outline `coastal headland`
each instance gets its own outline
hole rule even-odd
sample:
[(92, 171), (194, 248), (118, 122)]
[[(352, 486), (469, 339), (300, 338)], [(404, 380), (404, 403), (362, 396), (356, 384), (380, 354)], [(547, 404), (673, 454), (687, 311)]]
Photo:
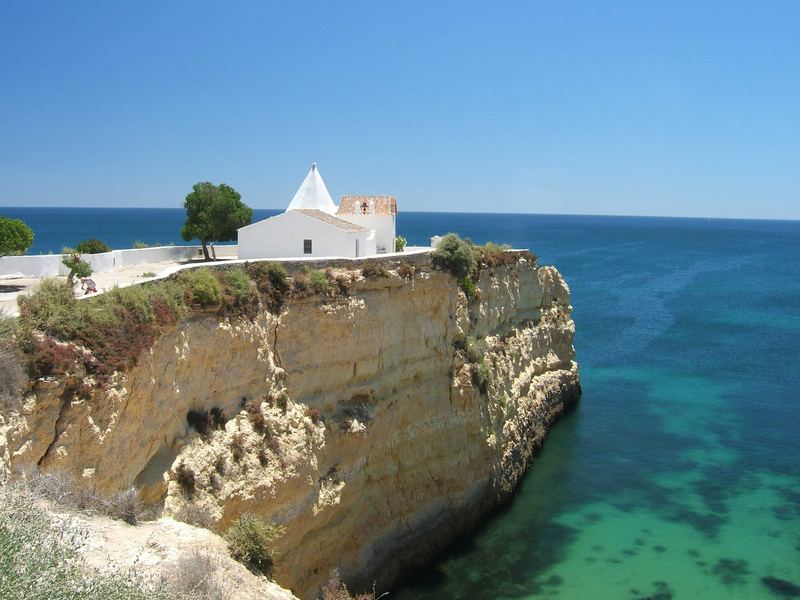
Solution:
[[(552, 422), (579, 397), (580, 388), (568, 285), (554, 267), (541, 266), (529, 252), (498, 249), (484, 252), (469, 282), (433, 265), (430, 255), (284, 265), (283, 274), (261, 262), (198, 269), (217, 282), (219, 296), (204, 299), (185, 273), (141, 289), (137, 302), (148, 304), (152, 322), (126, 330), (130, 346), (124, 361), (107, 350), (116, 340), (67, 335), (67, 327), (37, 319), (36, 304), (22, 305), (20, 320), (30, 323), (27, 376), (19, 404), (5, 411), (0, 422), (0, 458), (7, 477), (24, 472), (63, 473), (107, 496), (132, 487), (158, 517), (156, 528), (180, 520), (222, 535), (242, 514), (253, 514), (281, 527), (274, 545), (274, 581), (301, 598), (316, 598), (330, 571), (337, 568), (351, 589), (388, 589), (405, 570), (429, 560), (511, 495), (531, 463)], [(135, 314), (131, 291), (117, 299), (82, 301), (80, 310), (108, 310), (108, 302), (119, 302), (114, 314)], [(152, 290), (169, 284), (175, 307)], [(58, 364), (31, 366), (32, 352), (41, 363), (46, 352)], [(165, 564), (176, 558), (174, 552), (151, 559)]]

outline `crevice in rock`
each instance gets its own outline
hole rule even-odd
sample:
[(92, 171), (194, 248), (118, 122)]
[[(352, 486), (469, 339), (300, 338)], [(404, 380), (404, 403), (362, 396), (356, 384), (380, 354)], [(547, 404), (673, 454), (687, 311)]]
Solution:
[(66, 408), (69, 403), (68, 398), (69, 394), (74, 391), (74, 386), (67, 385), (59, 397), (60, 401), (59, 412), (54, 424), (53, 436), (51, 441), (45, 451), (37, 461), (37, 467), (41, 468), (45, 460), (57, 443), (59, 438), (59, 432), (62, 426), (62, 422), (66, 412)]

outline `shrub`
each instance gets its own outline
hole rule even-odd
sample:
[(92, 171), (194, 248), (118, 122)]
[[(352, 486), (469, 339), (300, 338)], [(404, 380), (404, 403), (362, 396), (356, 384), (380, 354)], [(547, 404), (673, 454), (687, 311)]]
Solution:
[(470, 276), (464, 276), (459, 279), (459, 286), (466, 296), (468, 300), (472, 300), (476, 298), (477, 292), (474, 282)]
[(269, 433), (269, 427), (262, 409), (261, 402), (256, 400), (251, 400), (247, 402), (245, 407), (254, 430), (263, 435)]
[(17, 301), (20, 312), (20, 326), (27, 331), (35, 329), (51, 335), (68, 335), (74, 332), (81, 320), (81, 311), (73, 292), (72, 286), (56, 279), (45, 278), (33, 289), (32, 293), (18, 296)]
[(395, 239), (395, 252), (403, 252), (407, 244), (407, 239), (402, 236), (397, 236)]
[(304, 273), (297, 273), (293, 278), (293, 287), (296, 292), (302, 293), (306, 291), (309, 287), (309, 283), (308, 276)]
[(308, 407), (305, 411), (305, 416), (311, 419), (314, 424), (318, 424), (320, 417), (320, 413), (319, 409), (312, 407)]
[(233, 458), (235, 462), (240, 462), (244, 455), (245, 454), (244, 439), (243, 435), (241, 433), (237, 433), (232, 436), (230, 444), (231, 453)]
[(477, 365), (472, 365), (471, 373), (473, 384), (479, 389), (482, 394), (486, 393), (492, 380), (492, 374), (490, 368), (485, 360), (481, 360)]
[(156, 276), (156, 273), (151, 271), (149, 271), (141, 274), (140, 277), (145, 278), (151, 278)]
[(20, 309), (19, 327), (24, 351), (28, 354), (36, 349), (37, 343), (31, 343), (32, 331), (37, 330), (59, 340), (76, 342), (91, 350), (95, 360), (86, 365), (88, 371), (106, 377), (116, 370), (132, 366), (143, 351), (151, 346), (160, 327), (175, 322), (187, 311), (183, 299), (183, 287), (174, 281), (160, 281), (149, 284), (117, 288), (90, 300), (78, 302), (74, 297), (70, 285), (56, 280), (43, 280), (33, 293), (17, 298)]
[(276, 393), (275, 399), (277, 406), (281, 409), (284, 414), (287, 412), (288, 404), (288, 395), (285, 390), (281, 390)]
[(266, 270), (270, 284), (276, 289), (283, 292), (288, 291), (289, 287), (288, 282), (288, 273), (281, 263), (274, 262), (270, 262), (266, 264)]
[(248, 275), (254, 281), (259, 292), (264, 294), (267, 306), (270, 311), (277, 314), (282, 308), (284, 304), (286, 295), (290, 289), (290, 285), (288, 279), (288, 274), (285, 269), (280, 263), (274, 262), (259, 262), (255, 263), (248, 263), (246, 267)]
[(212, 426), (216, 429), (223, 429), (227, 421), (227, 416), (223, 410), (218, 407), (212, 407), (210, 411)]
[(17, 323), (17, 319), (9, 314), (0, 306), (0, 341), (1, 341), (12, 336), (16, 329)]
[(131, 246), (135, 249), (142, 249), (150, 247), (147, 243), (143, 242), (140, 240), (135, 240)]
[(202, 437), (210, 437), (212, 430), (212, 421), (208, 411), (192, 410), (188, 410), (186, 417), (187, 423), (199, 433)]
[(399, 265), (397, 271), (399, 276), (404, 279), (409, 280), (413, 279), (416, 269), (414, 265), (408, 262), (404, 262)]
[(389, 273), (383, 266), (373, 264), (369, 264), (364, 266), (361, 270), (363, 277), (369, 279), (375, 279), (385, 277), (389, 277)]
[(468, 362), (473, 363), (477, 363), (481, 358), (481, 356), (478, 341), (472, 336), (467, 336), (462, 339), (453, 342), (453, 346), (458, 350), (463, 351)]
[(108, 499), (106, 514), (112, 517), (126, 522), (131, 525), (135, 525), (141, 520), (143, 513), (143, 506), (140, 500), (138, 490), (132, 486), (127, 489), (116, 493)]
[(270, 544), (284, 532), (282, 528), (266, 522), (262, 519), (247, 512), (238, 518), (228, 530), (225, 537), (229, 545), (229, 550), (233, 558), (268, 576), (272, 573), (274, 566), (274, 561)]
[(194, 470), (182, 461), (178, 466), (175, 473), (175, 479), (184, 494), (189, 497), (194, 495), (196, 488), (196, 478)]
[(7, 413), (11, 410), (18, 410), (20, 406), (21, 393), (27, 379), (23, 370), (21, 353), (17, 348), (10, 344), (5, 344), (0, 341), (0, 411)]
[(77, 350), (70, 344), (60, 343), (47, 335), (42, 338), (33, 337), (26, 344), (27, 371), (30, 378), (35, 379), (62, 375), (72, 370), (79, 357)]
[(183, 280), (187, 286), (191, 299), (192, 303), (197, 304), (204, 308), (220, 304), (222, 292), (222, 287), (219, 281), (209, 269), (203, 268), (191, 269), (182, 276)]
[(108, 245), (101, 241), (96, 239), (88, 239), (81, 242), (75, 247), (75, 252), (83, 254), (96, 254), (109, 252), (112, 250)]
[(232, 589), (225, 577), (225, 566), (217, 556), (212, 556), (193, 548), (190, 552), (181, 554), (164, 583), (168, 594), (174, 599), (207, 600), (215, 600), (232, 599), (238, 597), (239, 590)]
[(340, 295), (345, 296), (349, 295), (351, 289), (352, 281), (349, 275), (342, 274), (335, 276), (334, 281), (337, 287), (337, 293)]
[(253, 283), (246, 273), (241, 269), (236, 268), (230, 270), (225, 273), (225, 278), (229, 292), (238, 301), (242, 301), (247, 299), (251, 296), (253, 289)]
[(476, 269), (476, 261), (471, 245), (468, 241), (461, 239), (456, 233), (448, 233), (441, 241), (431, 255), (433, 265), (437, 268), (448, 271), (457, 277), (462, 278), (471, 274)]
[(319, 270), (313, 270), (308, 277), (308, 286), (317, 294), (326, 295), (330, 290), (330, 283), (324, 272)]
[(328, 581), (321, 591), (321, 600), (375, 600), (376, 597), (375, 592), (360, 594), (356, 596), (352, 596), (346, 586), (341, 580), (338, 569), (334, 569), (329, 572)]

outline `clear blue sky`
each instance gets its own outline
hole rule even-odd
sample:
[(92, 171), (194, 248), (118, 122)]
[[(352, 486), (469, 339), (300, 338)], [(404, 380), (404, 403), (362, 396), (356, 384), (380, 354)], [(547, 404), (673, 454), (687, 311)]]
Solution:
[(315, 160), (334, 198), (344, 193), (388, 193), (397, 195), (400, 209), (783, 218), (800, 218), (800, 1), (733, 2), (341, 2), (42, 2), (3, 0), (0, 11), (0, 205), (179, 206), (194, 182), (202, 180), (232, 184), (252, 207), (283, 208)]

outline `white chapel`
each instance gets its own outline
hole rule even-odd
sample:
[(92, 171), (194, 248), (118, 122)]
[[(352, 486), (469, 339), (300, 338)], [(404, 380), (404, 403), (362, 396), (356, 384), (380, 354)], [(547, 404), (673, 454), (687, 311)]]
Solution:
[(391, 196), (342, 196), (338, 208), (334, 203), (316, 165), (312, 164), (311, 169), (292, 199), (284, 213), (253, 223), (238, 230), (238, 255), (240, 259), (307, 257), (339, 257), (356, 258), (394, 251), (397, 207), (395, 198)]

